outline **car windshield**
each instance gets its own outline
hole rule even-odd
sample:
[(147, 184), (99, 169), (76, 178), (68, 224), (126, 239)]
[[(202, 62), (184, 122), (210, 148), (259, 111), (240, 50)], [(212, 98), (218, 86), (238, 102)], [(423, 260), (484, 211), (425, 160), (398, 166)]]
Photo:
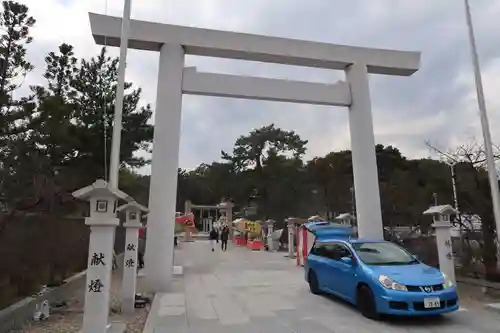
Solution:
[(364, 243), (356, 243), (352, 244), (353, 247), (361, 261), (368, 265), (410, 265), (419, 263), (410, 253), (401, 247), (393, 243), (387, 242), (368, 242)]

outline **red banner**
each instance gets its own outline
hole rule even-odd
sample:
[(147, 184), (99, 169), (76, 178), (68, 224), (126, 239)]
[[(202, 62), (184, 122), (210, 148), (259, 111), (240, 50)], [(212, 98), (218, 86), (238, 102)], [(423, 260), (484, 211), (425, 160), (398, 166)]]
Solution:
[(177, 217), (176, 218), (176, 223), (179, 223), (184, 224), (189, 227), (194, 227), (194, 214), (191, 213), (189, 214)]

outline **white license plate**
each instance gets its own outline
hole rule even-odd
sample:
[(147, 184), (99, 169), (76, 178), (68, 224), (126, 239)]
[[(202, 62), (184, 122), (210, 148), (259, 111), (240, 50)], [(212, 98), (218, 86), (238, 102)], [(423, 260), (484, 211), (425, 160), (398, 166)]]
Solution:
[(424, 308), (440, 308), (440, 301), (439, 297), (427, 297), (429, 298), (424, 298)]

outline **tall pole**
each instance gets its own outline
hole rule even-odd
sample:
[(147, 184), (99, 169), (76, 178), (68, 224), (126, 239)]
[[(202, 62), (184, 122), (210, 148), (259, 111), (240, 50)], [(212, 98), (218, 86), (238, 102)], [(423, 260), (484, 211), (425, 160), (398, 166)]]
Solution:
[(121, 142), (122, 120), (123, 109), (124, 89), (126, 64), (128, 45), (128, 39), (130, 28), (131, 4), (131, 0), (124, 0), (124, 7), (121, 31), (120, 50), (118, 74), (118, 80), (116, 90), (116, 96), (114, 114), (114, 121), (111, 152), (110, 163), (109, 183), (111, 187), (118, 188), (118, 181), (120, 162), (120, 148)]
[(451, 162), (447, 164), (450, 166), (451, 177), (452, 179), (452, 186), (453, 194), (454, 206), (455, 210), (459, 211), (459, 209), (457, 193), (456, 179), (455, 168), (456, 162)]
[(495, 220), (497, 233), (497, 237), (500, 237), (500, 195), (499, 191), (498, 180), (493, 153), (491, 134), (489, 128), (489, 124), (486, 110), (486, 106), (483, 88), (479, 62), (473, 27), (471, 11), (469, 3), (469, 0), (464, 0), (465, 4), (466, 18), (473, 65), (479, 110), (482, 130), (484, 141), (484, 146), (487, 163), (487, 167), (491, 192)]
[(454, 207), (457, 212), (456, 220), (457, 218), (459, 225), (459, 232), (462, 249), (462, 251), (465, 247), (465, 243), (464, 232), (463, 223), (461, 215), (459, 208), (458, 197), (456, 181), (456, 176), (455, 167), (457, 163), (457, 161), (450, 161), (446, 162), (450, 167), (452, 182), (453, 197), (454, 203)]
[(355, 189), (353, 185), (350, 189), (351, 197), (351, 205), (352, 219), (352, 223), (351, 221), (352, 226), (357, 225), (356, 212), (355, 193)]

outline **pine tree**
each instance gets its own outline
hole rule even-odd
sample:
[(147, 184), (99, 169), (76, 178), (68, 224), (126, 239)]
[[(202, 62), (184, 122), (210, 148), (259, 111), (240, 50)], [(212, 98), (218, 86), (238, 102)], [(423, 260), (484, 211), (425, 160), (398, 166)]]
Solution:
[(33, 68), (32, 64), (26, 59), (26, 45), (31, 43), (30, 29), (36, 21), (29, 14), (28, 6), (12, 1), (3, 1), (3, 10), (0, 16), (0, 28), (2, 32), (0, 36), (0, 198), (7, 202), (8, 207), (16, 205), (20, 198), (24, 196), (31, 187), (26, 185), (32, 182), (29, 174), (23, 174), (23, 170), (19, 166), (33, 164), (33, 142), (30, 138), (30, 134), (27, 127), (28, 121), (34, 109), (34, 105), (29, 97), (16, 100), (12, 97), (12, 93), (22, 85), (25, 77)]
[(30, 35), (30, 29), (35, 23), (35, 19), (29, 15), (28, 7), (22, 4), (12, 1), (3, 1), (3, 11), (0, 16), (0, 28), (4, 32), (0, 37), (0, 138), (5, 139), (4, 135), (13, 134), (16, 130), (17, 120), (23, 117), (23, 110), (22, 105), (26, 100), (21, 103), (13, 100), (12, 96), (12, 92), (21, 86), (25, 77), (33, 68), (32, 64), (26, 59), (26, 45), (32, 42), (32, 38)]
[(61, 213), (67, 210), (64, 206), (71, 199), (70, 192), (80, 185), (79, 178), (67, 165), (74, 156), (74, 145), (78, 142), (74, 135), (75, 126), (72, 122), (75, 115), (75, 105), (70, 101), (75, 93), (71, 85), (77, 71), (77, 60), (74, 54), (72, 45), (63, 44), (59, 46), (59, 52), (50, 52), (45, 59), (46, 66), (43, 78), (47, 80), (45, 86), (35, 86), (31, 88), (36, 98), (36, 107), (34, 115), (29, 124), (31, 132), (31, 141), (35, 142), (34, 148), (36, 152), (37, 183), (42, 185), (39, 191), (43, 196), (43, 200), (39, 204), (38, 208), (46, 212), (55, 213)]
[[(59, 179), (63, 179), (67, 191), (83, 186), (99, 178), (106, 178), (110, 152), (118, 63), (118, 59), (113, 59), (106, 55), (104, 48), (97, 57), (78, 62), (75, 56), (71, 45), (61, 44), (57, 53), (52, 52), (45, 58), (46, 66), (44, 76), (47, 81), (45, 85), (32, 88), (37, 98), (36, 116), (31, 123), (32, 132), (36, 139), (39, 155), (44, 157), (44, 167), (48, 176), (56, 170)], [(148, 146), (153, 136), (153, 127), (147, 123), (152, 113), (150, 107), (138, 108), (141, 90), (132, 88), (132, 84), (126, 83), (126, 92), (124, 101), (122, 142), (120, 156), (123, 166), (141, 166), (148, 162), (133, 155), (135, 152)]]
[[(80, 67), (72, 86), (75, 90), (75, 96), (71, 99), (76, 107), (74, 123), (76, 124), (75, 136), (79, 141), (75, 148), (75, 157), (71, 163), (74, 168), (82, 169), (94, 179), (98, 177), (107, 177), (111, 143), (119, 59), (108, 57), (104, 47), (98, 56), (88, 60), (82, 60)], [(139, 150), (148, 149), (153, 137), (153, 126), (148, 122), (152, 114), (150, 104), (140, 108), (139, 103), (142, 89), (133, 89), (132, 84), (127, 82), (125, 86), (125, 94), (123, 106), (123, 127), (121, 141), (120, 159), (123, 167), (140, 167), (149, 162), (145, 159), (134, 155)]]
[(59, 171), (73, 156), (73, 146), (78, 142), (74, 137), (74, 130), (75, 126), (72, 122), (75, 116), (75, 106), (72, 100), (75, 95), (75, 91), (72, 86), (77, 70), (77, 59), (74, 54), (72, 45), (64, 44), (59, 46), (59, 53), (50, 52), (45, 59), (46, 67), (43, 77), (47, 80), (46, 87), (37, 86), (32, 88), (37, 100), (37, 104), (36, 115), (30, 125), (36, 138), (38, 148), (46, 159), (47, 166), (52, 172), (55, 170)]

